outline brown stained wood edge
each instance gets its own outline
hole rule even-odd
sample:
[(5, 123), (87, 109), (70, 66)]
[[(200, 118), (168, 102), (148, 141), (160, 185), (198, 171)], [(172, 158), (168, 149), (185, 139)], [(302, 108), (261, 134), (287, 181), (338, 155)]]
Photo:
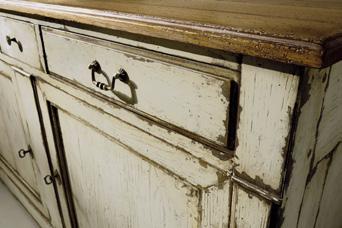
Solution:
[(169, 40), (171, 39), (175, 41), (216, 49), (252, 56), (293, 64), (319, 68), (333, 63), (342, 59), (342, 43), (340, 34), (333, 34), (324, 42), (310, 41), (306, 41), (255, 33), (243, 30), (238, 31), (226, 26), (171, 19), (113, 11), (57, 5), (25, 1), (18, 1), (0, 0), (0, 9), (3, 11), (24, 14), (30, 16), (37, 16), (72, 22), (131, 33)]

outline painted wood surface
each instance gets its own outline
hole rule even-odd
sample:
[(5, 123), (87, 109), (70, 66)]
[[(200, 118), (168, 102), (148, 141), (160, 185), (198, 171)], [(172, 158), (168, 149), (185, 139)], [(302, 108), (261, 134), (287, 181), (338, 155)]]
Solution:
[[(176, 132), (158, 123), (142, 117), (129, 110), (118, 105), (110, 100), (101, 97), (103, 102), (99, 102), (99, 96), (94, 96), (93, 92), (81, 90), (72, 84), (63, 81), (58, 78), (45, 74), (38, 70), (34, 69), (27, 65), (19, 64), (25, 71), (29, 71), (39, 80), (41, 80), (66, 93), (92, 106), (109, 114), (122, 122), (128, 123), (141, 131), (145, 132), (167, 143), (179, 148), (182, 153), (164, 153), (164, 155), (171, 159), (170, 155), (175, 155), (175, 159), (183, 159), (183, 156), (188, 154), (196, 158), (200, 161), (203, 161), (224, 172), (232, 169), (233, 165), (231, 157), (226, 154), (216, 150), (190, 138)], [(9, 58), (5, 55), (0, 55), (0, 57), (10, 64), (17, 65), (18, 63), (16, 60)], [(55, 90), (49, 90), (44, 93), (54, 93), (57, 97)], [(64, 101), (69, 101), (66, 97)], [(46, 124), (45, 127), (48, 127), (49, 125)], [(42, 97), (40, 100), (44, 100)]]
[[(82, 224), (104, 225), (109, 224), (120, 227), (142, 227), (146, 225), (150, 227), (196, 227), (200, 226), (208, 227), (208, 222), (217, 227), (227, 227), (229, 215), (230, 190), (228, 178), (225, 174), (203, 162), (198, 162), (196, 158), (184, 154), (182, 159), (177, 148), (169, 147), (166, 143), (155, 139), (141, 132), (90, 106), (44, 83), (38, 83), (41, 93), (40, 97), (44, 102), (49, 101), (58, 108), (61, 131), (71, 183), (75, 205), (78, 221)], [(48, 110), (43, 107), (44, 121), (49, 122)], [(164, 153), (177, 155), (180, 159), (170, 160)], [(97, 198), (97, 205), (94, 214), (93, 200), (90, 196)], [(54, 165), (58, 168), (57, 158)], [(53, 138), (47, 140), (53, 144)], [(213, 210), (221, 207), (220, 211)], [(118, 197), (112, 197), (114, 193)], [(109, 200), (110, 204), (105, 202)]]
[(140, 158), (130, 152), (129, 148), (125, 148), (109, 140), (81, 122), (71, 118), (63, 112), (59, 112), (59, 116), (68, 168), (71, 181), (72, 191), (79, 227), (158, 227), (199, 227), (198, 205), (200, 192), (194, 187), (179, 179), (171, 176), (159, 168)]
[(77, 0), (71, 1), (62, 0), (58, 1), (41, 0), (29, 1), (17, 1), (1, 0), (0, 5), (1, 9), (42, 16), (73, 23), (77, 23), (152, 37), (170, 40), (228, 51), (241, 54), (314, 67), (321, 67), (335, 62), (341, 59), (341, 4), (337, 2), (309, 1), (284, 1), (280, 2), (260, 1), (247, 1), (242, 2), (230, 1), (190, 1), (186, 3), (179, 1), (97, 1), (81, 1)]
[(45, 135), (44, 128), (40, 122), (39, 115), (40, 115), (37, 107), (38, 103), (36, 103), (35, 80), (31, 75), (23, 71), (13, 67), (14, 73), (14, 78), (16, 86), (16, 93), (18, 98), (18, 102), (23, 118), (23, 124), (25, 127), (25, 131), (26, 137), (30, 143), (30, 146), (33, 152), (33, 164), (36, 175), (38, 188), (40, 195), (39, 201), (40, 203), (39, 208), (42, 215), (46, 217), (52, 225), (56, 227), (60, 226), (61, 221), (55, 196), (55, 190), (45, 184), (43, 177), (50, 173), (50, 169), (46, 147), (44, 140)]
[[(29, 155), (22, 159), (18, 155), (18, 151), (21, 149), (27, 150), (29, 147), (29, 143), (27, 140), (22, 122), (22, 116), (19, 108), (15, 85), (13, 81), (13, 73), (10, 68), (0, 61), (1, 71), (6, 71), (4, 75), (1, 72), (0, 77), (0, 115), (1, 124), (0, 125), (1, 129), (0, 146), (1, 155), (6, 162), (23, 177), (33, 194), (39, 197), (39, 193), (35, 170), (32, 161), (32, 157)], [(9, 75), (5, 76), (6, 73), (10, 73)]]
[(340, 62), (329, 68), (320, 71), (311, 69), (308, 73), (312, 79), (308, 81), (304, 81), (302, 86), (306, 88), (301, 100), (301, 106), (291, 163), (293, 167), (290, 171), (289, 175), (290, 179), (284, 197), (282, 219), (279, 223), (282, 227), (326, 227), (330, 228), (341, 227), (342, 221), (339, 216), (341, 209), (341, 186), (340, 177), (342, 170), (340, 165), (341, 159), (341, 133), (339, 130), (341, 127), (341, 113), (340, 106), (342, 97), (340, 92), (342, 85), (340, 78), (342, 73), (341, 69), (342, 63)]
[(283, 169), (285, 165), (285, 160), (288, 142), (288, 137), (290, 132), (292, 115), (296, 100), (299, 80), (298, 73), (295, 67), (279, 65), (277, 66), (271, 63), (246, 58), (242, 64), (240, 96), (240, 111), (238, 128), (237, 133), (237, 147), (235, 155), (236, 171), (242, 176), (253, 181), (259, 185), (275, 191), (279, 193), (283, 177)]
[(284, 209), (283, 215), (285, 219), (283, 223), (283, 227), (295, 227), (298, 220), (298, 216), (303, 193), (305, 189), (306, 178), (310, 168), (310, 160), (312, 159), (315, 141), (317, 124), (319, 119), (325, 91), (329, 69), (325, 69), (323, 70), (315, 70), (307, 72), (306, 80), (303, 80), (301, 87), (302, 92), (299, 104), (300, 110), (299, 108), (300, 114), (298, 118), (298, 122), (296, 128), (293, 151), (291, 157), (290, 166), (292, 162), (292, 168), (288, 166), (288, 176), (291, 176), (282, 205)]
[(334, 149), (334, 154), (332, 154), (330, 166), (326, 173), (326, 177), (323, 191), (320, 198), (320, 205), (319, 210), (316, 216), (315, 223), (316, 227), (338, 228), (342, 226), (342, 219), (340, 214), (342, 207), (342, 183), (341, 179), (342, 171), (341, 167), (342, 159), (342, 146), (341, 142), (335, 150)]
[[(44, 30), (43, 36), (49, 71), (59, 75), (101, 93), (132, 106), (136, 109), (201, 136), (221, 145), (226, 146), (228, 139), (228, 132), (230, 84), (230, 79), (236, 77), (236, 72), (221, 69), (222, 78), (215, 77), (206, 73), (190, 69), (197, 66), (193, 62), (191, 66), (187, 61), (174, 59), (145, 52), (111, 43), (63, 32)], [(110, 78), (117, 73), (120, 68), (126, 69), (132, 83), (128, 85), (118, 81), (114, 92), (110, 91), (104, 92), (94, 86), (91, 80), (91, 73), (87, 66), (95, 60), (99, 62), (103, 70)], [(186, 68), (175, 64), (181, 62), (187, 64)], [(103, 75), (98, 75), (98, 80), (104, 79)], [(211, 66), (203, 67), (210, 71)], [(214, 73), (220, 70), (213, 68)], [(105, 79), (101, 82), (108, 83)]]
[(231, 212), (231, 217), (230, 228), (267, 228), (269, 225), (269, 216), (272, 204), (270, 202), (263, 199), (259, 198), (251, 193), (248, 192), (241, 188), (237, 185), (233, 185), (233, 190)]
[[(33, 24), (26, 22), (12, 19), (4, 17), (0, 17), (0, 42), (1, 52), (2, 52), (10, 56), (37, 68), (41, 68), (39, 57), (39, 52), (37, 43), (37, 39), (34, 26)], [(15, 38), (18, 43), (19, 41), (22, 48), (22, 52), (19, 48), (17, 43), (12, 40), (11, 45), (8, 44), (6, 38), (8, 35), (11, 39)]]

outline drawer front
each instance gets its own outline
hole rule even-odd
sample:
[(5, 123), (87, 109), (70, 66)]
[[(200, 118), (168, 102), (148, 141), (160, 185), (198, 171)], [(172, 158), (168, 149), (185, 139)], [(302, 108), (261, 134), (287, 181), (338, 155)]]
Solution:
[[(43, 36), (49, 72), (63, 77), (109, 97), (145, 115), (145, 114), (181, 131), (184, 133), (192, 135), (223, 147), (227, 146), (229, 135), (228, 125), (229, 119), (231, 85), (237, 77), (237, 72), (194, 62), (148, 51), (138, 49), (76, 34), (48, 28), (43, 28)], [(116, 79), (114, 90), (105, 91), (96, 87), (96, 83), (92, 83), (91, 71), (88, 67), (95, 59), (101, 67), (102, 72), (94, 73), (95, 80), (110, 84), (114, 75), (118, 74), (120, 67), (126, 71), (130, 80), (126, 83)], [(106, 75), (109, 79), (109, 83), (104, 79)]]
[(23, 62), (37, 68), (42, 68), (39, 60), (39, 52), (35, 30), (34, 25), (30, 23), (16, 20), (3, 17), (0, 17), (0, 42), (1, 52), (5, 54)]

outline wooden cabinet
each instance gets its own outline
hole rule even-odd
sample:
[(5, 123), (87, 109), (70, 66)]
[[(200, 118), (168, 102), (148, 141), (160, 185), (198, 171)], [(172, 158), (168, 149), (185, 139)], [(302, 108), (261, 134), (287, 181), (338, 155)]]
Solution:
[(342, 113), (341, 79), (342, 65), (341, 45), (342, 5), (335, 3), (312, 2), (312, 7), (301, 1), (296, 3), (285, 1), (280, 4), (266, 2), (204, 1), (95, 1), (18, 1), (0, 0), (0, 177), (42, 227), (71, 228), (115, 227), (122, 228), (263, 228), (272, 227), (293, 228), (339, 228), (342, 223), (339, 213), (342, 203), (340, 195), (340, 176)]

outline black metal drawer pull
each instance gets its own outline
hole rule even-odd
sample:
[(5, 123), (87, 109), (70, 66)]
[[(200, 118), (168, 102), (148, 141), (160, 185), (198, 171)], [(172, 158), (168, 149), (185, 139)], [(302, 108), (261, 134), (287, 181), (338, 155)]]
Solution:
[[(115, 81), (118, 79), (122, 82), (127, 84), (130, 81), (127, 72), (123, 69), (119, 69), (119, 72), (112, 78), (112, 82), (110, 83), (109, 77), (102, 70), (100, 65), (98, 61), (94, 60), (89, 66), (88, 68), (91, 70), (91, 78), (92, 82), (94, 85), (102, 90), (108, 91), (109, 90), (114, 90), (115, 86)], [(108, 84), (97, 81), (95, 77), (95, 73), (100, 74), (102, 74), (107, 80)]]
[(56, 180), (60, 185), (60, 178), (59, 174), (57, 170), (56, 169), (53, 175), (47, 175), (44, 177), (44, 181), (46, 185), (49, 185), (55, 182)]
[(26, 150), (22, 149), (18, 151), (18, 155), (20, 158), (24, 158), (26, 155), (27, 154), (32, 154), (32, 150), (30, 148)]
[(14, 37), (12, 39), (10, 36), (6, 36), (6, 39), (9, 46), (11, 46), (12, 42), (16, 43), (21, 53), (22, 51), (23, 53), (23, 47), (21, 42)]

